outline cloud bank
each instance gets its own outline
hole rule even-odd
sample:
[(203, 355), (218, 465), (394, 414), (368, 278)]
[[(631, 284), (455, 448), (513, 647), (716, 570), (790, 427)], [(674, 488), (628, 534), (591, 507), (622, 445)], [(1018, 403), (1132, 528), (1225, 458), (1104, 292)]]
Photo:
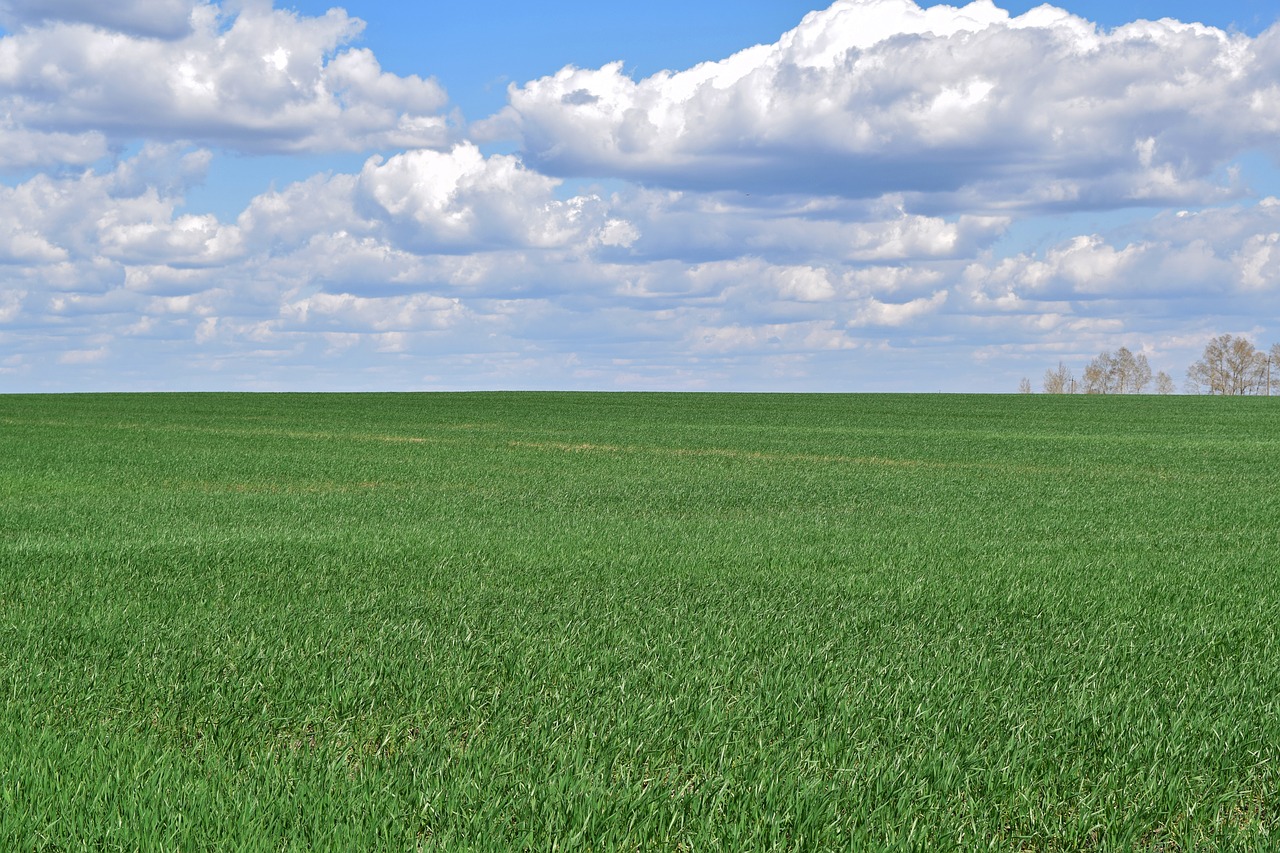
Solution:
[[(95, 387), (359, 388), (588, 387), (855, 390), (1014, 390), (1018, 375), (1125, 345), (1175, 374), (1210, 336), (1224, 332), (1280, 337), (1267, 318), (1280, 316), (1280, 201), (1255, 195), (1238, 169), (1243, 152), (1275, 152), (1280, 90), (1280, 30), (1252, 37), (1174, 21), (1138, 22), (1109, 31), (1047, 5), (1015, 18), (988, 2), (923, 10), (908, 0), (839, 0), (770, 43), (688, 69), (632, 80), (619, 64), (561, 71), (511, 88), (505, 110), (468, 129), (455, 124), (443, 88), (430, 77), (390, 75), (357, 40), (363, 24), (338, 8), (316, 18), (248, 2), (234, 10), (212, 3), (117, 4), (110, 11), (72, 0), (40, 4), (9, 0), (0, 17), (13, 32), (0, 40), (0, 165), (16, 176), (0, 187), (0, 384), (32, 390)], [(190, 210), (186, 199), (228, 155), (361, 151), (364, 164), (258, 190), (231, 216)], [(1036, 248), (1018, 240), (1029, 224), (1075, 229)], [(1127, 219), (1084, 228), (1081, 211), (1126, 211)]]
[(647, 184), (694, 190), (729, 189), (866, 197), (902, 192), (919, 205), (948, 210), (991, 211), (1095, 208), (1222, 199), (1235, 189), (1215, 172), (1242, 149), (1261, 145), (1275, 151), (1279, 49), (1274, 31), (1258, 39), (1177, 21), (1137, 22), (1108, 32), (1062, 10), (1043, 5), (1015, 18), (986, 0), (960, 7), (938, 6), (923, 10), (910, 0), (839, 0), (828, 9), (810, 14), (777, 41), (689, 69), (632, 80), (619, 62), (596, 69), (569, 68), (512, 89), (508, 108), (480, 129), (518, 134), (529, 162), (552, 175), (625, 176)]

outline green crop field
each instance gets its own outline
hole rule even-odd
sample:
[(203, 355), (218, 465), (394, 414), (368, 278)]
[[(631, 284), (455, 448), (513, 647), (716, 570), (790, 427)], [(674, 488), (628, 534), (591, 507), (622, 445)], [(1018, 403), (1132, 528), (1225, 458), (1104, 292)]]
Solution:
[(173, 395), (0, 396), (0, 848), (7, 850), (417, 849), (798, 850), (1280, 850), (1280, 402), (1264, 398), (599, 394)]

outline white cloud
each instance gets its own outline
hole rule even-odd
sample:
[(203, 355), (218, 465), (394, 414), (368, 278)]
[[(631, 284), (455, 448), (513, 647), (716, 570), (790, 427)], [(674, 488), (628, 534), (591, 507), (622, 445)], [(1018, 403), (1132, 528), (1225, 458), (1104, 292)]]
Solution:
[(800, 267), (784, 271), (781, 275), (781, 285), (778, 289), (778, 295), (782, 298), (805, 302), (819, 302), (831, 300), (836, 296), (837, 291), (831, 280), (830, 273), (824, 269), (813, 267)]
[(350, 229), (363, 230), (374, 225), (359, 218), (354, 209), (358, 176), (346, 174), (313, 176), (307, 180), (291, 184), (282, 189), (273, 189), (254, 197), (236, 221), (255, 252), (269, 254), (283, 247), (291, 247), (306, 242), (315, 235), (333, 233)]
[(886, 303), (874, 298), (868, 299), (866, 304), (858, 310), (849, 326), (881, 326), (900, 327), (929, 313), (936, 311), (946, 302), (948, 294), (947, 290), (939, 290), (930, 297), (911, 300), (905, 303)]
[(160, 221), (128, 218), (123, 221), (116, 220), (114, 210), (98, 222), (100, 230), (100, 251), (104, 257), (132, 263), (164, 263), (175, 266), (193, 265), (206, 266), (222, 263), (240, 253), (241, 243), (238, 229), (221, 225), (212, 215), (184, 215), (173, 218), (171, 210), (165, 210)]
[(694, 351), (725, 352), (753, 352), (766, 351), (805, 352), (856, 349), (859, 344), (827, 320), (784, 324), (765, 324), (751, 327), (735, 326), (703, 327), (694, 329), (691, 335), (691, 347)]
[(815, 257), (870, 263), (965, 256), (993, 242), (1010, 223), (1007, 217), (962, 216), (950, 218), (905, 213), (900, 200), (882, 200), (850, 210), (823, 198), (753, 197), (741, 194), (638, 190), (615, 194), (609, 201), (610, 211), (629, 223), (628, 240), (614, 258), (678, 259), (699, 262), (750, 254), (798, 264)]
[(66, 351), (59, 356), (58, 363), (67, 365), (75, 365), (92, 364), (104, 360), (110, 352), (107, 347), (101, 347), (90, 350), (79, 349)]
[[(140, 21), (142, 3), (91, 16), (88, 4), (63, 2), (41, 17), (25, 2), (10, 12), (26, 22), (49, 21), (0, 38), (0, 109), (11, 129), (0, 128), (0, 138), (50, 140), (60, 149), (34, 159), (30, 152), (0, 156), (0, 165), (21, 165), (27, 162), (92, 162), (91, 153), (101, 153), (103, 137), (126, 141), (134, 139), (189, 140), (251, 152), (349, 151), (384, 147), (443, 146), (452, 134), (445, 116), (446, 94), (435, 81), (383, 72), (370, 50), (346, 47), (363, 29), (363, 22), (336, 8), (321, 17), (308, 17), (256, 3), (245, 4), (239, 13), (228, 17), (217, 4), (175, 4), (171, 14), (189, 11), (189, 22), (169, 40), (148, 37), (126, 23)], [(116, 18), (121, 29), (105, 29)]]
[(175, 216), (184, 188), (202, 179), (207, 160), (205, 152), (185, 150), (176, 146), (148, 145), (135, 157), (100, 175), (91, 170), (70, 178), (56, 178), (41, 174), (13, 187), (0, 186), (0, 262), (126, 261), (191, 265), (206, 265), (224, 261), (235, 253), (238, 240), (234, 227), (221, 226), (213, 217)]
[(942, 5), (923, 10), (910, 0), (838, 0), (832, 7), (811, 14), (776, 42), (680, 72), (663, 72), (638, 81), (627, 76), (620, 61), (595, 70), (571, 67), (511, 89), (509, 107), (477, 129), (490, 135), (517, 134), (531, 164), (554, 175), (621, 175), (649, 183), (693, 189), (727, 188), (864, 197), (903, 192), (917, 206), (975, 211), (1093, 207), (1217, 198), (1238, 188), (1214, 182), (1214, 169), (1250, 145), (1273, 147), (1280, 97), (1273, 66), (1280, 66), (1280, 33), (1254, 38), (1174, 21), (1140, 22), (1108, 31), (1048, 5), (1014, 18), (985, 0), (958, 9)]
[(317, 323), (324, 328), (342, 331), (373, 331), (398, 334), (408, 332), (445, 329), (455, 325), (465, 318), (466, 312), (459, 299), (441, 297), (419, 293), (406, 296), (370, 298), (359, 297), (348, 294), (317, 293), (282, 305), (282, 317), (291, 325), (305, 327), (310, 323)]
[(1280, 206), (1269, 199), (1255, 205), (1208, 209), (1196, 214), (1160, 214), (1139, 227), (1131, 226), (1124, 241), (1098, 234), (1074, 237), (1041, 253), (1023, 253), (995, 262), (971, 263), (956, 286), (966, 310), (980, 313), (1057, 318), (1044, 331), (1074, 334), (1082, 329), (1072, 323), (1111, 319), (1126, 328), (1170, 330), (1187, 326), (1215, 325), (1236, 327), (1252, 318), (1280, 316), (1280, 254), (1272, 249), (1280, 243)]
[(25, 227), (22, 223), (10, 219), (0, 222), (0, 264), (31, 263), (48, 263), (66, 260), (67, 252), (62, 248), (52, 245), (44, 236)]
[(1232, 260), (1239, 267), (1241, 284), (1246, 288), (1258, 290), (1274, 287), (1280, 279), (1280, 251), (1276, 250), (1280, 242), (1280, 233), (1273, 232), (1265, 234), (1255, 234), (1248, 237), (1238, 252), (1234, 254)]
[(22, 305), (23, 300), (27, 295), (26, 291), (6, 288), (0, 291), (0, 323), (12, 323), (17, 317)]
[(106, 135), (96, 131), (78, 133), (42, 132), (14, 125), (11, 116), (0, 117), (0, 170), (16, 170), (62, 164), (81, 166), (93, 163), (107, 154), (108, 146)]
[(559, 246), (582, 237), (584, 230), (594, 227), (616, 234), (620, 224), (608, 225), (601, 216), (599, 198), (579, 196), (564, 202), (553, 197), (558, 181), (524, 168), (519, 159), (507, 155), (483, 156), (476, 146), (467, 142), (447, 152), (417, 150), (394, 156), (385, 162), (378, 158), (371, 159), (362, 171), (356, 192), (363, 213), (387, 222), (395, 232), (400, 244), (430, 251), (482, 247)]

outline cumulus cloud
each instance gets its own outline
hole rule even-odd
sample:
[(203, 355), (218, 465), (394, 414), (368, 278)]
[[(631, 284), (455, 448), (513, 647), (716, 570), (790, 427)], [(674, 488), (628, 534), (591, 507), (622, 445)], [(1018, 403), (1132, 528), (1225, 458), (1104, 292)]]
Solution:
[(830, 8), (812, 13), (773, 44), (752, 47), (726, 59), (634, 81), (618, 62), (594, 70), (571, 67), (511, 89), (506, 110), (477, 127), (481, 133), (517, 135), (531, 164), (553, 175), (620, 175), (647, 183), (689, 189), (738, 189), (866, 197), (899, 192), (920, 207), (990, 213), (1023, 209), (1064, 209), (1218, 199), (1239, 189), (1215, 177), (1215, 170), (1236, 153), (1255, 144), (1273, 148), (1280, 89), (1274, 83), (1280, 58), (1280, 33), (1272, 31), (1256, 39), (1177, 21), (1137, 22), (1108, 31), (1059, 9), (1044, 5), (1014, 18), (987, 0), (923, 10), (911, 0), (838, 0)]
[[(208, 163), (208, 152), (179, 146), (145, 145), (139, 155), (100, 175), (91, 170), (67, 179), (40, 174), (14, 187), (0, 186), (0, 262), (109, 261), (164, 263), (179, 266), (201, 266), (224, 262), (235, 254), (238, 240), (234, 226), (224, 226), (209, 216), (175, 215), (183, 190), (202, 179)], [(49, 280), (56, 285), (57, 275)]]
[(84, 163), (101, 154), (103, 140), (190, 140), (250, 152), (308, 152), (447, 145), (453, 133), (443, 112), (448, 98), (435, 80), (386, 73), (369, 50), (349, 46), (364, 24), (337, 8), (320, 17), (308, 17), (253, 2), (230, 16), (218, 4), (161, 4), (174, 19), (185, 14), (183, 28), (161, 27), (172, 38), (158, 39), (134, 26), (154, 4), (84, 4), (68, 1), (52, 5), (10, 4), (10, 15), (33, 25), (0, 39), (0, 111), (11, 131), (0, 125), (0, 139), (8, 132), (55, 142), (57, 149), (39, 157), (21, 153), (0, 155), (0, 165), (52, 162)]
[(22, 302), (27, 295), (25, 291), (7, 288), (0, 291), (0, 323), (9, 324), (16, 319), (21, 308)]
[[(599, 198), (578, 196), (563, 202), (553, 196), (559, 181), (525, 168), (517, 158), (506, 155), (485, 157), (474, 144), (464, 143), (445, 153), (419, 149), (386, 159), (372, 158), (362, 170), (356, 190), (363, 211), (386, 222), (396, 233), (400, 244), (420, 249), (451, 251), (484, 247), (558, 246), (582, 237), (584, 227), (606, 225), (600, 216)], [(616, 242), (620, 237), (616, 223), (609, 233)]]
[(1082, 354), (1124, 345), (1145, 347), (1154, 360), (1171, 351), (1185, 367), (1210, 335), (1226, 332), (1276, 337), (1280, 328), (1266, 320), (1280, 314), (1280, 201), (1269, 197), (1254, 205), (1212, 208), (1199, 212), (1163, 213), (1121, 235), (1094, 234), (1077, 236), (1038, 253), (1024, 252), (1001, 260), (970, 263), (954, 282), (952, 308), (985, 330), (1003, 329), (1009, 342), (1035, 349)]
[(305, 328), (316, 325), (345, 331), (420, 332), (448, 328), (457, 324), (467, 313), (460, 300), (420, 293), (405, 296), (383, 297), (360, 297), (345, 293), (338, 294), (319, 293), (283, 303), (280, 315), (287, 323)]
[(855, 326), (874, 325), (900, 327), (938, 309), (946, 302), (948, 294), (946, 290), (941, 290), (927, 298), (919, 298), (903, 303), (886, 303), (874, 298), (867, 300), (867, 304), (858, 310), (850, 325)]
[(0, 117), (0, 170), (18, 170), (56, 165), (84, 166), (95, 162), (107, 154), (109, 146), (105, 135), (94, 130), (80, 133), (42, 132), (15, 125), (9, 117)]

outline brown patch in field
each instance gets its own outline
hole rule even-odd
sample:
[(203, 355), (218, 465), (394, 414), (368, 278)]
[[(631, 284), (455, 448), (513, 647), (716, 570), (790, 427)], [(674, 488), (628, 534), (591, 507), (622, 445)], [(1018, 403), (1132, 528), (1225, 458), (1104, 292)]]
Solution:
[(587, 452), (599, 452), (614, 453), (642, 451), (644, 448), (591, 443), (538, 442), (522, 441), (508, 441), (508, 447), (556, 450), (566, 452), (582, 453)]
[(678, 448), (630, 445), (625, 446), (608, 444), (552, 442), (510, 441), (508, 447), (553, 450), (575, 453), (599, 452), (604, 453), (622, 453), (711, 458), (725, 458), (767, 462), (804, 462), (824, 464), (845, 464), (902, 467), (960, 467), (955, 464), (908, 459), (895, 459), (871, 456), (851, 456), (744, 451), (725, 448)]
[(180, 481), (165, 484), (171, 488), (181, 488), (209, 494), (326, 494), (361, 492), (386, 487), (386, 484), (379, 481), (364, 481), (355, 483), (323, 482), (232, 482), (224, 483), (204, 481)]

